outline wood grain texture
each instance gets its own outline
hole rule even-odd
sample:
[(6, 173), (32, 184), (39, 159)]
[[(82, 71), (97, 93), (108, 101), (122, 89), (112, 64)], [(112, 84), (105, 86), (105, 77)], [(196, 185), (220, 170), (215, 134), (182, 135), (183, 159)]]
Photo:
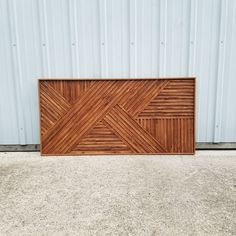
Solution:
[(195, 78), (176, 78), (174, 79), (137, 79), (85, 80), (64, 80), (60, 79), (46, 80), (39, 80), (40, 131), (41, 147), (41, 155), (68, 155), (91, 154), (192, 154), (195, 150), (195, 116)]

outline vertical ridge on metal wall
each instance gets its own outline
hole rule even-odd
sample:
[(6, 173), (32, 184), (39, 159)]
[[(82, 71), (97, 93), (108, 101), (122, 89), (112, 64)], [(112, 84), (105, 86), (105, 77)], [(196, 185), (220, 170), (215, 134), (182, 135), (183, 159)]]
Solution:
[(25, 122), (25, 113), (22, 99), (23, 97), (23, 84), (22, 71), (22, 67), (20, 58), (19, 45), (18, 32), (17, 19), (16, 4), (15, 0), (10, 0), (12, 1), (7, 1), (8, 10), (8, 14), (10, 26), (9, 28), (10, 30), (11, 43), (12, 53), (12, 58), (13, 68), (15, 68), (13, 73), (14, 77), (14, 88), (16, 96), (16, 101), (17, 119), (19, 131), (19, 140), (21, 145), (26, 144)]
[(136, 0), (130, 0), (130, 6), (129, 4), (130, 10), (129, 8), (130, 18), (130, 76), (131, 78), (135, 78), (137, 75), (137, 58), (136, 44), (137, 46), (136, 37), (136, 32), (137, 34), (136, 25)]
[(100, 24), (100, 28), (101, 52), (101, 76), (103, 77), (107, 77), (108, 75), (108, 68), (107, 45), (107, 4), (106, 0), (99, 0), (99, 10)]
[(195, 75), (196, 65), (196, 44), (197, 26), (197, 13), (198, 9), (197, 0), (191, 0), (190, 5), (190, 28), (189, 47), (189, 57), (188, 72), (189, 76), (191, 76)]
[(79, 71), (80, 71), (79, 63), (78, 44), (78, 30), (77, 23), (76, 18), (77, 20), (76, 13), (76, 0), (70, 0), (69, 2), (68, 0), (69, 8), (68, 6), (69, 12), (69, 17), (70, 29), (71, 47), (71, 52), (72, 70), (72, 76), (75, 77), (79, 77), (80, 75)]
[[(152, 49), (155, 44), (158, 44), (159, 47), (158, 40), (158, 39), (155, 35), (156, 32), (154, 27), (155, 25), (155, 19), (156, 21), (158, 16), (156, 16), (157, 10), (157, 3), (159, 3), (155, 0), (153, 0), (152, 5), (152, 13), (151, 11), (152, 17), (152, 39), (151, 37)], [(157, 77), (156, 71), (158, 71), (157, 66), (154, 62), (156, 56), (158, 52), (159, 51), (153, 50), (152, 51), (152, 56), (151, 54), (152, 58), (151, 60), (152, 64), (152, 72), (151, 70), (152, 77)]]
[(224, 0), (226, 1), (221, 1), (220, 25), (219, 42), (218, 64), (217, 78), (216, 83), (216, 94), (215, 113), (214, 134), (214, 143), (216, 143), (220, 142), (221, 138), (221, 123), (222, 119), (223, 101), (223, 89), (225, 62), (225, 57), (226, 47), (225, 49), (227, 23), (228, 5), (228, 0)]
[(43, 76), (48, 77), (50, 77), (51, 73), (50, 66), (50, 60), (48, 48), (49, 47), (48, 32), (47, 21), (46, 8), (46, 4), (45, 0), (40, 0), (42, 1), (38, 1), (39, 16), (40, 28), (41, 43), (42, 49), (42, 58), (43, 72)]
[(160, 3), (160, 57), (159, 61), (160, 61), (159, 65), (160, 65), (159, 71), (159, 76), (161, 77), (166, 75), (166, 47), (167, 47), (166, 43), (167, 19), (167, 0), (161, 0)]
[[(197, 31), (197, 16), (198, 6), (197, 1), (199, 0), (191, 0), (190, 5), (190, 24), (189, 33), (190, 31), (189, 40), (189, 53), (188, 58), (189, 56), (188, 71), (188, 75), (191, 76), (196, 76), (196, 49)], [(196, 138), (198, 134), (195, 126), (195, 136)], [(195, 106), (197, 105), (197, 98), (195, 101)], [(195, 117), (196, 115), (197, 117), (196, 109), (195, 107)], [(194, 95), (197, 96), (197, 94)], [(198, 121), (198, 119), (195, 120)], [(196, 84), (196, 79), (195, 82)], [(196, 126), (196, 124), (194, 125)]]

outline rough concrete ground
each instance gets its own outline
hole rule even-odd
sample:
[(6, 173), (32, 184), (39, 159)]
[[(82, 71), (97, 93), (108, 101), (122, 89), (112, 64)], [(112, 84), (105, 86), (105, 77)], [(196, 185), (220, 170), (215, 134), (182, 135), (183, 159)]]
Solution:
[(224, 152), (198, 152), (195, 156), (94, 156), (72, 157), (40, 157), (39, 153), (0, 153), (0, 235), (111, 235), (236, 235), (236, 152), (232, 151)]

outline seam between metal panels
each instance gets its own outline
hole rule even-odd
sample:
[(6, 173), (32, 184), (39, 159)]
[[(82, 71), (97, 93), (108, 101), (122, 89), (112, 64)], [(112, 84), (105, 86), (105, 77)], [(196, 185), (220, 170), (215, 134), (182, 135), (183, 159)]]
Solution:
[(14, 80), (15, 85), (14, 86), (16, 102), (17, 118), (17, 124), (18, 122), (20, 144), (24, 144), (26, 143), (25, 122), (25, 112), (22, 99), (23, 89), (23, 84), (22, 86), (23, 81), (22, 74), (22, 67), (20, 58), (19, 45), (18, 30), (17, 21), (16, 4), (15, 0), (12, 0), (7, 2), (8, 6), (8, 14), (10, 26), (9, 28), (10, 30), (10, 35), (12, 43), (11, 45), (12, 51), (12, 59), (13, 67), (15, 67), (16, 71), (17, 72), (13, 72)]
[(166, 45), (167, 27), (167, 19), (168, 21), (167, 15), (167, 11), (168, 7), (167, 4), (167, 0), (161, 0), (160, 3), (160, 56), (159, 63), (160, 67), (159, 70), (159, 76), (165, 76), (166, 74)]
[(130, 77), (134, 77), (133, 78), (137, 77), (137, 44), (136, 35), (137, 31), (136, 26), (137, 26), (136, 11), (137, 11), (136, 6), (136, 0), (130, 0), (129, 8), (130, 20), (130, 39), (129, 43), (130, 49)]
[[(155, 3), (157, 4), (155, 0), (152, 0), (152, 3), (153, 7), (152, 5), (151, 18), (151, 47), (152, 49), (155, 42), (154, 39), (155, 38), (154, 33), (155, 33), (154, 26), (155, 12), (157, 9), (155, 5)], [(157, 53), (157, 51), (152, 50), (151, 57), (151, 73), (152, 77), (153, 77), (157, 76), (155, 72), (156, 65), (154, 65), (154, 59)], [(157, 44), (159, 43), (157, 42), (156, 42)]]
[(78, 77), (80, 76), (79, 69), (80, 69), (79, 64), (78, 45), (78, 33), (77, 26), (76, 1), (74, 0), (70, 0), (72, 1), (68, 1), (68, 7), (69, 13), (68, 11), (69, 16), (70, 32), (71, 46), (71, 50), (72, 72), (72, 76), (74, 77)]
[(107, 4), (106, 0), (99, 0), (99, 8), (100, 26), (100, 35), (101, 53), (101, 73), (102, 77), (107, 77), (108, 75), (108, 65), (107, 46)]
[(46, 4), (45, 0), (41, 0), (37, 2), (39, 3), (38, 4), (39, 18), (40, 28), (41, 44), (42, 50), (40, 50), (42, 53), (43, 76), (50, 76), (51, 74), (50, 66), (49, 47), (48, 32), (47, 19), (46, 8)]
[(219, 44), (218, 65), (217, 77), (216, 86), (216, 94), (215, 113), (214, 134), (214, 142), (216, 143), (220, 142), (221, 136), (221, 122), (222, 118), (223, 102), (223, 83), (225, 64), (225, 48), (226, 36), (227, 22), (228, 6), (228, 2), (227, 0), (225, 1), (221, 1), (221, 6), (220, 23)]
[(196, 44), (197, 26), (197, 15), (198, 7), (197, 0), (191, 0), (190, 5), (190, 25), (189, 50), (189, 59), (188, 72), (189, 76), (195, 74), (196, 64)]

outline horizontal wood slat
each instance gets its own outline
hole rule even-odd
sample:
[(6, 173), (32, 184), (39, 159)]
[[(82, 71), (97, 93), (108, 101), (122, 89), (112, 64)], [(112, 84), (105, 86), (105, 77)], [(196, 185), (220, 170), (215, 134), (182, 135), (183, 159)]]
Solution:
[(194, 137), (195, 111), (195, 78), (178, 79), (137, 79), (97, 80), (55, 80), (39, 80), (40, 131), (41, 143), (41, 155), (67, 155), (90, 154), (167, 154), (174, 153), (178, 154), (183, 153), (189, 154), (194, 153), (195, 145)]

